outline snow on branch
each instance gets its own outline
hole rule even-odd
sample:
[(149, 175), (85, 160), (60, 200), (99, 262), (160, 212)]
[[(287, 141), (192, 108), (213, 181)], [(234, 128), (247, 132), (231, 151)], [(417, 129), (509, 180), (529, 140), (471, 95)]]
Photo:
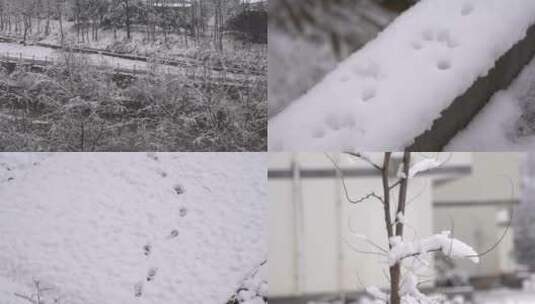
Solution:
[(440, 234), (437, 234), (427, 238), (408, 242), (401, 241), (401, 237), (392, 237), (390, 241), (392, 248), (389, 253), (388, 258), (388, 264), (391, 266), (396, 264), (406, 258), (416, 256), (424, 255), (431, 252), (438, 252), (440, 251), (447, 256), (454, 257), (468, 258), (475, 263), (479, 263), (479, 258), (477, 253), (473, 248), (459, 240), (450, 237), (450, 231), (445, 231)]

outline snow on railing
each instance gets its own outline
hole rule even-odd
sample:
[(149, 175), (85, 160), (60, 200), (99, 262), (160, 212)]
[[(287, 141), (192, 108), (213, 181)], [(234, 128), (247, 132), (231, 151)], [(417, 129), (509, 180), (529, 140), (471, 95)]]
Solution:
[[(512, 52), (511, 60), (522, 60), (511, 69), (501, 59), (526, 37), (535, 23), (535, 0), (422, 0), (398, 18), (374, 40), (351, 56), (306, 94), (269, 122), (269, 146), (272, 151), (291, 150), (353, 151), (358, 150), (392, 150), (410, 147), (419, 138), (415, 147), (428, 147), (439, 149), (448, 141), (450, 136), (463, 128), (484, 105), (495, 90), (509, 83), (520, 71), (523, 61), (529, 61), (535, 52), (535, 45)], [(435, 126), (454, 102), (456, 107), (440, 125)], [(426, 138), (422, 138), (422, 134), (431, 129), (438, 132), (427, 132)], [(469, 90), (475, 85), (482, 86), (474, 91)], [(470, 100), (477, 100), (478, 104), (469, 104)], [(498, 63), (503, 68), (493, 70)]]

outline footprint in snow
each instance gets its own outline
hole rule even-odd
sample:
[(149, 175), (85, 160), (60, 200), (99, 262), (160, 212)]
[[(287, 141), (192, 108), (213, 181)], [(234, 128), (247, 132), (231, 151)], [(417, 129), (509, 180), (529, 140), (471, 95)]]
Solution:
[(152, 246), (149, 244), (147, 244), (143, 246), (144, 255), (147, 256), (149, 256), (150, 255), (152, 250)]
[(174, 189), (177, 195), (180, 195), (184, 193), (185, 191), (182, 185), (178, 184), (174, 186)]
[(175, 238), (179, 235), (179, 231), (175, 229), (176, 230), (172, 230), (168, 236), (167, 239), (171, 239)]
[(146, 280), (148, 281), (146, 282), (150, 282), (153, 281), (157, 273), (158, 269), (157, 267), (153, 267), (151, 268), (150, 268), (147, 274)]
[(158, 161), (159, 159), (156, 153), (152, 152), (148, 152), (147, 155), (147, 157), (155, 161)]
[(181, 209), (180, 207), (179, 213), (180, 217), (185, 217), (188, 213), (188, 209), (184, 207), (182, 207)]
[(451, 33), (449, 29), (441, 29), (439, 30), (427, 29), (422, 32), (420, 37), (411, 43), (413, 49), (417, 51), (425, 51), (425, 48), (429, 47), (432, 48), (438, 48), (443, 53), (440, 58), (438, 58), (435, 65), (438, 70), (442, 71), (449, 70), (453, 65), (451, 61), (448, 57), (452, 49), (457, 47), (461, 44), (457, 40)]
[(143, 282), (139, 282), (134, 285), (134, 293), (135, 297), (141, 297), (143, 293)]
[(467, 16), (471, 14), (474, 10), (474, 5), (471, 3), (465, 3), (462, 8), (461, 11), (461, 15), (463, 16)]

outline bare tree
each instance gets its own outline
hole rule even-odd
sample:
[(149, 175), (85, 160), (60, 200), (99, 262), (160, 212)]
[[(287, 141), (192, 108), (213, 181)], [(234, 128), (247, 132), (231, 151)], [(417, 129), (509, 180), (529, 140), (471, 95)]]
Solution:
[[(356, 251), (361, 253), (382, 255), (388, 259), (390, 289), (388, 294), (382, 292), (378, 289), (372, 288), (367, 291), (382, 302), (392, 304), (400, 304), (406, 298), (422, 300), (427, 300), (426, 296), (419, 292), (416, 287), (420, 283), (417, 278), (416, 271), (410, 269), (402, 262), (408, 259), (416, 259), (420, 261), (426, 254), (442, 252), (445, 256), (467, 258), (479, 263), (479, 257), (485, 255), (494, 249), (507, 233), (507, 229), (499, 240), (489, 249), (479, 255), (469, 246), (453, 238), (446, 232), (423, 239), (412, 241), (404, 240), (405, 213), (407, 204), (407, 195), (409, 182), (417, 173), (430, 170), (443, 164), (434, 159), (426, 159), (411, 165), (411, 152), (404, 152), (398, 170), (394, 167), (398, 163), (392, 161), (392, 152), (385, 152), (383, 158), (382, 164), (376, 164), (367, 155), (360, 153), (347, 153), (350, 155), (364, 161), (379, 172), (381, 177), (382, 194), (372, 192), (358, 199), (351, 198), (348, 191), (343, 175), (341, 174), (343, 188), (347, 199), (351, 203), (357, 205), (372, 199), (378, 200), (382, 204), (384, 215), (384, 223), (388, 239), (388, 249), (382, 247), (367, 239), (367, 243), (373, 245), (374, 249), (380, 250), (380, 252)], [(338, 171), (342, 172), (333, 158), (329, 157)], [(402, 278), (401, 265), (405, 265), (406, 272)], [(397, 189), (397, 200), (395, 197)], [(391, 179), (395, 176), (395, 180)]]

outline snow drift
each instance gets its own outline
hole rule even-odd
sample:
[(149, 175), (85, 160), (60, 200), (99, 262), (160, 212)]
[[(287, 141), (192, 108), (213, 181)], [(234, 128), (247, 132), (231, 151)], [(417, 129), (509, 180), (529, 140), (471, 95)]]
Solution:
[(14, 293), (30, 294), (32, 280), (38, 280), (50, 290), (45, 292), (49, 299), (60, 298), (63, 304), (149, 303), (223, 304), (244, 284), (247, 277), (266, 259), (265, 226), (266, 202), (265, 184), (266, 180), (265, 157), (259, 154), (191, 153), (161, 154), (130, 153), (110, 154), (92, 154), (62, 153), (43, 156), (34, 153), (35, 159), (22, 159), (25, 166), (12, 160), (20, 160), (21, 155), (1, 154), (0, 211), (0, 303), (20, 303), (21, 299), (15, 298)]

